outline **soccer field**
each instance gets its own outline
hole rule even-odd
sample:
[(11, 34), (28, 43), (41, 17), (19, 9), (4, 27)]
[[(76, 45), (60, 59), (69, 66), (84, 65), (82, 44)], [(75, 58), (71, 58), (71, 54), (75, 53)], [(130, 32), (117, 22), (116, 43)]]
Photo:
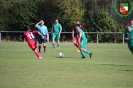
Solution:
[[(93, 54), (92, 58), (89, 58), (89, 55), (85, 54), (86, 58), (85, 59), (81, 59), (81, 57), (80, 53), (76, 52), (76, 49), (72, 43), (61, 43), (61, 47), (59, 48), (60, 49), (56, 48), (53, 49), (51, 43), (47, 43), (47, 49), (46, 53), (41, 52), (41, 54), (43, 58), (43, 60), (38, 60), (38, 59), (33, 52), (28, 46), (27, 43), (21, 42), (0, 42), (0, 88), (133, 88), (133, 55), (130, 53), (126, 44), (89, 44), (85, 47), (94, 53)], [(58, 58), (58, 53), (61, 52), (65, 54), (65, 58)], [(43, 47), (42, 50), (43, 52)]]

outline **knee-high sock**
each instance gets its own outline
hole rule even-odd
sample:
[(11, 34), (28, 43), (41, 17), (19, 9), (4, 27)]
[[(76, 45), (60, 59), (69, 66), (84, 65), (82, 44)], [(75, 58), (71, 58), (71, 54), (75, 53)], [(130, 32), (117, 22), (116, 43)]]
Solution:
[(38, 49), (34, 49), (36, 50), (34, 51), (37, 57), (39, 58), (40, 57), (40, 53), (39, 53)]
[(58, 43), (57, 46), (60, 47), (60, 43)]
[(52, 42), (53, 48), (55, 44), (55, 43), (56, 42)]
[(86, 57), (84, 55), (84, 52), (82, 50), (81, 53), (82, 57)]
[(85, 49), (85, 50), (82, 51), (86, 53), (88, 54), (92, 54), (91, 53), (90, 51)]
[(44, 46), (44, 53), (46, 50), (46, 46)]
[(74, 44), (78, 49), (79, 47), (79, 45), (74, 43)]

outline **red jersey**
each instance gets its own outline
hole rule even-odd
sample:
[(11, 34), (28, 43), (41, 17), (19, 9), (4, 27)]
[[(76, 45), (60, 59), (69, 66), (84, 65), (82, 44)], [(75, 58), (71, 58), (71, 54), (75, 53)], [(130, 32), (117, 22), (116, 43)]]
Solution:
[[(74, 37), (77, 37), (78, 33), (77, 35), (77, 29), (76, 31), (75, 24), (72, 28), (72, 33), (74, 30)], [(81, 30), (83, 28), (81, 23), (80, 26)]]
[(28, 30), (24, 32), (24, 36), (25, 38), (28, 43), (28, 44), (35, 43), (35, 35), (33, 34), (38, 34), (38, 31), (36, 30), (32, 31)]

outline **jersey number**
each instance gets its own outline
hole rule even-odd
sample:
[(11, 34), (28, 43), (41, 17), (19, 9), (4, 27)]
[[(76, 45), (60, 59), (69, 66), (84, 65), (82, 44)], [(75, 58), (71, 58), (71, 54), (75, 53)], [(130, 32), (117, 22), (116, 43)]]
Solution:
[(30, 39), (34, 39), (35, 38), (32, 32), (30, 32), (29, 31), (28, 36)]

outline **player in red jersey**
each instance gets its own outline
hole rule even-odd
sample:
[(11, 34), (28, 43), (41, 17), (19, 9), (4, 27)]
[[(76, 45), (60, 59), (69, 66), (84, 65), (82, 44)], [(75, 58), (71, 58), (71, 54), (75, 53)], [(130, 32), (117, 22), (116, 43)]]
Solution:
[[(75, 27), (75, 24), (72, 28), (72, 37), (74, 45), (77, 47), (77, 52), (80, 52), (79, 48), (80, 44), (78, 43), (78, 39), (79, 39), (77, 31)], [(80, 28), (82, 29), (82, 27), (83, 29), (82, 24), (81, 25), (78, 19), (76, 22), (76, 24), (80, 24)]]
[(26, 29), (28, 29), (24, 32), (24, 36), (29, 46), (34, 52), (39, 59), (41, 60), (42, 58), (40, 55), (40, 53), (37, 48), (37, 44), (34, 34), (38, 34), (42, 36), (43, 39), (44, 37), (39, 31), (35, 30), (31, 30), (29, 26), (27, 26)]

